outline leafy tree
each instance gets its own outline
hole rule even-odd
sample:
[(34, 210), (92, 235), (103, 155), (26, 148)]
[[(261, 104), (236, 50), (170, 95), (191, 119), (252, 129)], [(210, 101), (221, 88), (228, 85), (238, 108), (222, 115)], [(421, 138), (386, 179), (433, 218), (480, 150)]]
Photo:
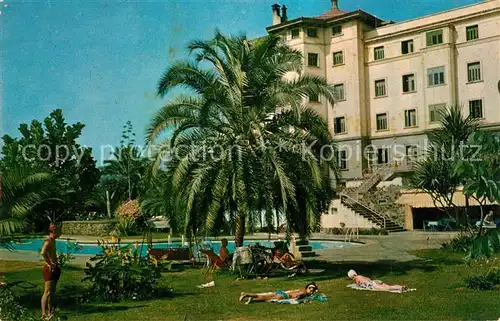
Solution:
[(46, 221), (46, 216), (50, 215), (53, 220), (78, 213), (85, 212), (85, 199), (91, 193), (99, 179), (99, 172), (95, 165), (95, 161), (92, 156), (90, 148), (83, 147), (77, 143), (84, 127), (83, 123), (68, 125), (63, 116), (62, 110), (56, 108), (42, 123), (34, 119), (30, 125), (21, 124), (19, 130), (21, 134), (19, 138), (14, 138), (8, 135), (3, 136), (4, 145), (2, 149), (3, 158), (0, 162), (0, 169), (7, 172), (19, 166), (38, 172), (47, 172), (53, 176), (53, 183), (43, 188), (54, 199), (59, 200), (51, 202), (45, 202), (34, 209), (32, 213), (31, 219), (40, 222)]
[[(166, 129), (173, 129), (170, 139), (170, 151), (171, 159), (166, 165), (167, 176), (171, 183), (171, 200), (173, 204), (179, 204), (185, 214), (184, 224), (192, 236), (206, 229), (212, 229), (222, 216), (235, 224), (235, 242), (238, 247), (242, 245), (247, 222), (252, 221), (252, 216), (264, 209), (268, 221), (272, 213), (285, 213), (291, 224), (287, 224), (288, 228), (300, 233), (302, 238), (306, 238), (311, 226), (318, 224), (310, 220), (319, 209), (318, 205), (329, 201), (327, 193), (320, 193), (330, 182), (330, 178), (321, 174), (335, 170), (333, 157), (327, 161), (319, 157), (318, 151), (322, 145), (314, 146), (310, 154), (307, 147), (318, 141), (322, 144), (332, 144), (327, 124), (317, 114), (303, 105), (308, 95), (322, 95), (329, 103), (334, 104), (333, 88), (321, 77), (309, 76), (302, 73), (302, 54), (281, 43), (278, 37), (273, 35), (251, 42), (245, 36), (227, 37), (216, 31), (214, 39), (207, 41), (194, 41), (188, 47), (194, 59), (173, 64), (164, 74), (158, 85), (159, 96), (165, 96), (178, 87), (186, 88), (185, 92), (172, 98), (154, 117), (147, 132), (149, 144), (153, 144)], [(300, 180), (292, 173), (300, 168)], [(292, 216), (292, 208), (300, 211)]]
[(44, 190), (44, 186), (50, 184), (52, 178), (50, 174), (41, 172), (37, 173), (25, 168), (17, 167), (10, 169), (2, 174), (1, 185), (0, 212), (0, 238), (11, 235), (16, 232), (21, 231), (24, 227), (24, 218), (38, 205), (47, 199), (48, 195)]
[(143, 183), (143, 179), (147, 166), (147, 160), (141, 154), (141, 152), (135, 144), (135, 134), (132, 130), (132, 125), (129, 120), (123, 127), (121, 145), (112, 154), (114, 159), (104, 160), (105, 166), (103, 169), (103, 185), (116, 185), (120, 192), (125, 188), (125, 192), (126, 198), (118, 196), (119, 202), (126, 199), (131, 200), (138, 197), (144, 188)]

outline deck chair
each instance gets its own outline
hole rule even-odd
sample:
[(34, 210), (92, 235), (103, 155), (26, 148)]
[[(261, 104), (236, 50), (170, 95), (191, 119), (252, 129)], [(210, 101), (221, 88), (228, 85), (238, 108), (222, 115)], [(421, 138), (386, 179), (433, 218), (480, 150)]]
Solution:
[(207, 262), (206, 266), (207, 268), (207, 272), (209, 272), (213, 273), (216, 268), (227, 268), (229, 267), (227, 263), (223, 261), (220, 257), (211, 250), (204, 249), (200, 251), (204, 254), (205, 254)]
[(274, 259), (273, 261), (278, 268), (289, 272), (298, 272), (302, 269), (307, 270), (307, 268), (305, 265), (302, 261), (295, 260), (295, 258), (292, 253), (286, 252), (282, 255), (279, 254), (281, 253), (275, 252)]

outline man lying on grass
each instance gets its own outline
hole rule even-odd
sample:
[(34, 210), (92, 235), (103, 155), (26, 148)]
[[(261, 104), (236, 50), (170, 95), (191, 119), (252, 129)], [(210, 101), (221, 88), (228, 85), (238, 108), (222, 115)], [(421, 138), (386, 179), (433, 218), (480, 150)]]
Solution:
[(317, 285), (313, 282), (308, 284), (307, 284), (305, 288), (301, 289), (285, 291), (280, 290), (275, 292), (263, 293), (248, 293), (242, 292), (239, 299), (241, 301), (248, 299), (245, 304), (249, 304), (253, 301), (259, 302), (263, 302), (279, 300), (296, 299), (301, 299), (310, 296), (319, 291)]
[(408, 290), (408, 287), (404, 285), (390, 285), (383, 283), (378, 283), (364, 276), (357, 274), (353, 269), (348, 272), (348, 277), (355, 281), (358, 286), (362, 288), (373, 290), (382, 291), (404, 291)]

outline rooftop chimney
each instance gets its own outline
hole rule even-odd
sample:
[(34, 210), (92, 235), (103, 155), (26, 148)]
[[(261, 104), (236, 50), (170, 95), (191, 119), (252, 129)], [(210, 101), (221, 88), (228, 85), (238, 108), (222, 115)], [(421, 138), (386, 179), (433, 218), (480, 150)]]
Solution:
[(338, 5), (338, 0), (331, 0), (332, 4), (332, 9), (335, 10), (339, 10)]
[(276, 3), (277, 4), (272, 5), (273, 15), (273, 20), (272, 25), (276, 25), (281, 23), (280, 9), (281, 7), (280, 5)]
[(288, 20), (287, 13), (287, 8), (284, 4), (282, 7), (281, 22), (286, 22)]

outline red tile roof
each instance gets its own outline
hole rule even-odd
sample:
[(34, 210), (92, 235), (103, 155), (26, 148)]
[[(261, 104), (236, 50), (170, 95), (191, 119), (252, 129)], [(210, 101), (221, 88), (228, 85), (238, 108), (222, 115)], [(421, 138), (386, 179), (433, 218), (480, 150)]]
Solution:
[(338, 9), (331, 9), (331, 10), (321, 15), (316, 17), (318, 19), (328, 19), (343, 15), (349, 13)]

